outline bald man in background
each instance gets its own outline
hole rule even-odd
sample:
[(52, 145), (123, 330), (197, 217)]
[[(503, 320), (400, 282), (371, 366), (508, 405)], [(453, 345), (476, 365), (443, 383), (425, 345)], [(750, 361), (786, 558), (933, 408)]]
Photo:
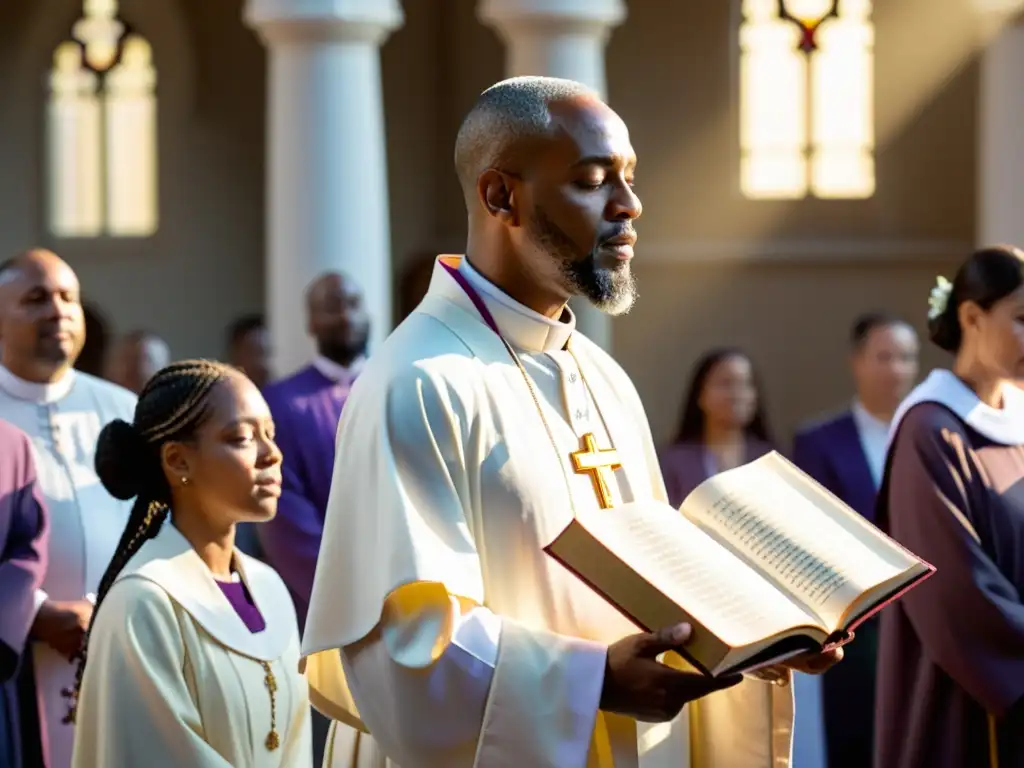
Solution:
[(311, 364), (289, 377), (266, 387), (264, 394), (273, 415), (277, 432), (277, 442), (284, 454), (282, 495), (275, 520), (257, 527), (266, 561), (280, 573), (292, 594), (300, 623), (304, 623), (312, 586), (332, 475), (336, 433), (341, 411), (366, 356), (369, 331), (369, 321), (361, 288), (348, 276), (332, 272), (319, 276), (306, 291), (308, 333), (316, 342), (317, 354)]
[(136, 330), (119, 339), (112, 351), (106, 367), (106, 378), (136, 394), (140, 393), (152, 376), (171, 362), (171, 354), (169, 346), (162, 338), (153, 333), (143, 330)]
[[(26, 738), (21, 746), (34, 758), (24, 760), (27, 767), (67, 768), (71, 765), (74, 725), (66, 721), (69, 703), (63, 692), (74, 685), (76, 667), (70, 662), (80, 650), (92, 611), (92, 599), (128, 520), (131, 502), (114, 499), (103, 487), (94, 470), (97, 439), (102, 426), (117, 418), (132, 421), (137, 397), (121, 387), (73, 368), (83, 348), (86, 333), (78, 278), (69, 265), (49, 250), (31, 250), (0, 264), (0, 333), (3, 343), (0, 371), (0, 418), (23, 430), (31, 440), (39, 485), (51, 522), (46, 571), (34, 601), (35, 612), (31, 630), (32, 684), (38, 700), (37, 713), (25, 712), (21, 725), (38, 745)], [(38, 729), (29, 722), (31, 714), (38, 714)]]

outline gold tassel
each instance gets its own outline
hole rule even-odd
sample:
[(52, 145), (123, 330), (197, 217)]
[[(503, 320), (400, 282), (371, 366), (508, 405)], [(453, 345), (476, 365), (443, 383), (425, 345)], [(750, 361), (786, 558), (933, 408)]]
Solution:
[(989, 768), (999, 768), (998, 732), (998, 728), (996, 720), (992, 714), (988, 714), (989, 759)]
[(265, 740), (265, 745), (268, 751), (275, 751), (280, 745), (280, 739), (276, 727), (276, 702), (277, 682), (269, 662), (260, 661), (265, 673), (265, 684), (269, 693), (271, 705), (271, 728)]

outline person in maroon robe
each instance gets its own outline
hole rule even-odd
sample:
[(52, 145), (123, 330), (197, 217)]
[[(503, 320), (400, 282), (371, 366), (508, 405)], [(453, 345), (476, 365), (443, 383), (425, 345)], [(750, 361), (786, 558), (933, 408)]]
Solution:
[[(49, 524), (45, 504), (36, 480), (36, 471), (30, 440), (25, 433), (6, 422), (0, 420), (0, 766), (35, 766), (44, 764), (38, 733), (34, 727), (37, 715), (35, 696), (30, 694), (32, 667), (31, 663), (23, 663), (26, 644), (38, 607), (36, 595), (45, 574)], [(25, 707), (25, 717), (20, 716)]]
[(1024, 252), (1006, 246), (978, 250), (961, 266), (952, 285), (941, 278), (930, 299), (929, 336), (937, 346), (955, 354), (952, 370), (936, 370), (908, 396), (896, 413), (876, 517), (879, 527), (938, 569), (932, 578), (881, 614), (875, 733), (874, 768), (972, 768), (1024, 766), (1024, 409), (1024, 393), (1012, 382), (1024, 375)]
[(719, 472), (750, 462), (773, 449), (763, 408), (759, 383), (751, 361), (745, 353), (735, 348), (722, 348), (709, 351), (696, 363), (686, 397), (679, 430), (673, 443), (658, 453), (670, 504), (678, 507), (689, 493), (706, 479)]

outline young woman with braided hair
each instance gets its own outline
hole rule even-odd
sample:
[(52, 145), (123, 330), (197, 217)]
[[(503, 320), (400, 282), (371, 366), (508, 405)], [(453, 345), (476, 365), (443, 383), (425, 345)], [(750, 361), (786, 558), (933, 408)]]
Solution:
[(74, 768), (106, 768), (141, 765), (153, 768), (310, 768), (312, 761), (307, 684), (298, 671), (299, 638), (295, 613), (285, 585), (273, 570), (238, 551), (233, 544), (236, 523), (268, 521), (275, 515), (280, 489), (280, 459), (269, 409), (256, 387), (235, 369), (208, 360), (179, 361), (159, 371), (141, 392), (132, 425), (117, 419), (102, 430), (96, 452), (96, 472), (112, 496), (135, 500), (127, 526), (101, 582), (86, 648), (80, 659), (76, 689), (68, 692), (76, 725)]

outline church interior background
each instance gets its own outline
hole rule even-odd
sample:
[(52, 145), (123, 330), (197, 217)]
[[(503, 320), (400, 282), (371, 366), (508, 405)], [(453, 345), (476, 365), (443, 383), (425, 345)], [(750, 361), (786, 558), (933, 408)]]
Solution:
[[(639, 159), (638, 190), (645, 205), (635, 263), (641, 298), (631, 314), (608, 323), (587, 321), (635, 380), (659, 441), (672, 434), (689, 368), (698, 355), (715, 344), (736, 344), (748, 350), (761, 370), (773, 424), (783, 439), (808, 415), (840, 405), (848, 395), (845, 339), (852, 317), (871, 308), (901, 313), (923, 331), (928, 292), (937, 274), (950, 274), (977, 242), (1024, 242), (1024, 157), (1017, 151), (1024, 108), (1024, 30), (1016, 24), (1019, 3), (977, 0), (790, 0), (788, 10), (801, 19), (834, 15), (812, 35), (779, 16), (779, 0), (348, 0), (84, 0), (7, 0), (0, 10), (0, 255), (38, 244), (55, 250), (77, 269), (87, 299), (102, 310), (116, 332), (145, 327), (167, 338), (176, 356), (222, 355), (224, 327), (241, 313), (266, 310), (282, 374), (304, 361), (302, 287), (318, 272), (333, 267), (348, 271), (366, 287), (378, 341), (421, 292), (423, 267), (436, 253), (461, 252), (466, 224), (450, 156), (459, 122), (481, 90), (508, 74), (546, 74), (578, 78), (600, 89), (628, 124)], [(922, 368), (941, 362), (929, 349)]]

